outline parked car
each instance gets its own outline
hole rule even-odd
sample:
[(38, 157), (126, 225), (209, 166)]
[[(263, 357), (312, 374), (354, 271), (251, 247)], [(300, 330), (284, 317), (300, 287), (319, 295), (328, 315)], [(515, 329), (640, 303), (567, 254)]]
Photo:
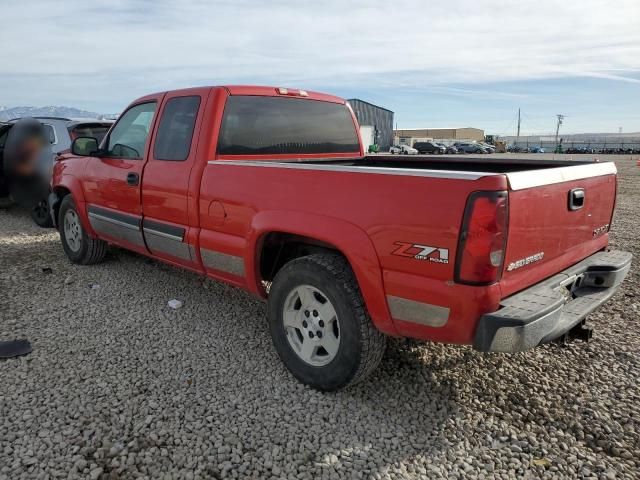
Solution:
[(453, 145), (449, 145), (439, 144), (445, 148), (445, 153), (448, 154), (455, 154), (459, 153), (457, 148)]
[[(52, 169), (55, 156), (69, 149), (74, 138), (85, 136), (91, 136), (100, 141), (114, 122), (110, 120), (82, 119), (76, 120), (58, 117), (33, 117), (44, 126), (45, 133), (50, 145), (50, 157), (44, 169), (49, 173)], [(30, 214), (35, 223), (42, 227), (49, 227), (53, 226), (47, 202), (48, 193), (43, 193), (44, 197), (34, 201), (35, 205), (31, 209)], [(4, 132), (0, 136), (0, 143), (3, 148), (12, 128), (20, 119), (11, 119), (0, 132)], [(3, 193), (9, 196), (8, 187), (9, 178), (4, 180), (7, 185)], [(44, 179), (47, 183), (51, 179)]]
[(110, 243), (248, 290), (267, 301), (270, 334), (279, 357), (298, 380), (321, 390), (333, 390), (361, 381), (375, 369), (384, 353), (387, 336), (472, 345), (479, 351), (519, 352), (580, 330), (585, 316), (612, 296), (629, 270), (631, 253), (607, 250), (616, 190), (616, 166), (610, 162), (512, 160), (499, 158), (489, 163), (474, 159), (446, 162), (430, 157), (406, 159), (377, 155), (364, 156), (355, 118), (343, 99), (313, 92), (267, 87), (232, 86), (185, 89), (148, 95), (131, 103), (100, 145), (96, 138), (76, 137), (70, 151), (54, 164), (50, 204), (64, 251), (72, 262), (85, 265), (102, 261)]
[(533, 147), (531, 148), (530, 149), (530, 153), (545, 153), (545, 152), (544, 148), (540, 147)]
[(414, 155), (418, 154), (418, 150), (414, 148), (407, 145), (398, 145), (390, 147), (390, 153), (395, 154), (403, 154)]
[(457, 151), (464, 153), (477, 153), (482, 154), (489, 153), (487, 149), (486, 149), (481, 145), (477, 143), (458, 142), (453, 145), (459, 150)]
[(585, 147), (574, 147), (570, 148), (566, 148), (565, 153), (570, 154), (592, 154), (596, 152), (593, 148)]
[(485, 149), (486, 153), (488, 153), (492, 154), (496, 152), (496, 150), (495, 146), (492, 145), (484, 142), (478, 142), (478, 143), (481, 147)]
[(426, 141), (428, 142), (415, 142), (412, 147), (417, 150), (418, 153), (423, 154), (443, 154), (446, 152), (446, 148), (443, 146), (434, 142)]
[[(627, 147), (625, 148), (623, 147), (613, 148), (607, 147), (609, 148), (602, 148), (596, 151), (599, 153), (606, 154), (625, 154), (629, 155), (634, 154), (640, 154), (640, 148)], [(572, 153), (568, 150), (573, 150), (568, 148), (567, 153)], [(586, 153), (588, 152), (583, 152)]]

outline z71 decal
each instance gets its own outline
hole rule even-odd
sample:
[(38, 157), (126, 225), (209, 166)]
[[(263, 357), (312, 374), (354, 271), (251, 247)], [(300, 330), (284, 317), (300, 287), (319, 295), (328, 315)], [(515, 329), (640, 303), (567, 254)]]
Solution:
[(449, 260), (449, 249), (418, 244), (403, 242), (394, 242), (394, 245), (399, 247), (392, 252), (393, 255), (438, 263), (448, 264)]

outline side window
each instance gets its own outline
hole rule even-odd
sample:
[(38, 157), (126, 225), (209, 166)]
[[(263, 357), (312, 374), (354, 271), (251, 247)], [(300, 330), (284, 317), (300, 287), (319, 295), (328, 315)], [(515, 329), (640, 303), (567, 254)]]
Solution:
[(42, 124), (44, 128), (45, 135), (48, 140), (50, 144), (56, 144), (57, 140), (54, 128), (52, 125), (48, 124)]
[(196, 119), (200, 104), (200, 96), (187, 96), (185, 97), (177, 97), (169, 99), (164, 108), (157, 132), (154, 148), (154, 158), (159, 160), (174, 161), (183, 161), (187, 159), (189, 155)]
[(156, 108), (156, 102), (151, 102), (137, 105), (126, 111), (120, 118), (110, 133), (107, 145), (107, 156), (131, 159), (142, 159), (146, 142), (152, 122)]
[(8, 128), (4, 130), (0, 130), (0, 148), (4, 148), (4, 146), (6, 142), (10, 128)]

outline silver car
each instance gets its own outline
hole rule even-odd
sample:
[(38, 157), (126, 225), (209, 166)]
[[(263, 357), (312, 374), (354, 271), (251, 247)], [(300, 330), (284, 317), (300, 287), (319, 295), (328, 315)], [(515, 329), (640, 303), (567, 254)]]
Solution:
[(389, 153), (394, 154), (418, 155), (418, 151), (414, 148), (407, 145), (398, 145), (390, 147)]
[[(33, 117), (43, 125), (50, 144), (51, 157), (47, 159), (48, 165), (43, 165), (43, 171), (51, 172), (53, 168), (53, 163), (56, 156), (70, 149), (73, 139), (80, 137), (94, 137), (100, 142), (114, 122), (113, 120), (87, 119), (74, 119), (58, 117)], [(42, 227), (52, 227), (52, 221), (49, 212), (47, 195), (46, 197), (34, 200), (35, 205), (31, 209), (31, 216), (35, 223)], [(12, 126), (21, 119), (11, 119), (5, 127), (0, 127), (0, 171), (2, 171), (3, 155), (4, 146)], [(0, 197), (9, 197), (9, 179), (2, 179), (0, 174)]]

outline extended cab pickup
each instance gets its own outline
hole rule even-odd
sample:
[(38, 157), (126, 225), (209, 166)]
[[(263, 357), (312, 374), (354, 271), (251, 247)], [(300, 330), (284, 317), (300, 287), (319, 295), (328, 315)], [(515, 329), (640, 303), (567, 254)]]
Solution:
[(87, 265), (101, 260), (111, 243), (243, 288), (268, 300), (269, 325), (275, 348), (286, 366), (299, 380), (322, 390), (333, 390), (362, 380), (379, 364), (388, 335), (470, 345), (481, 351), (519, 352), (556, 339), (582, 324), (587, 314), (613, 295), (630, 267), (631, 254), (607, 249), (616, 192), (616, 169), (613, 163), (446, 157), (364, 156), (354, 115), (343, 99), (318, 93), (281, 88), (234, 86), (198, 88), (160, 93), (138, 99), (127, 108), (99, 146), (93, 138), (76, 138), (70, 153), (55, 164), (50, 205), (66, 253), (73, 262)]

